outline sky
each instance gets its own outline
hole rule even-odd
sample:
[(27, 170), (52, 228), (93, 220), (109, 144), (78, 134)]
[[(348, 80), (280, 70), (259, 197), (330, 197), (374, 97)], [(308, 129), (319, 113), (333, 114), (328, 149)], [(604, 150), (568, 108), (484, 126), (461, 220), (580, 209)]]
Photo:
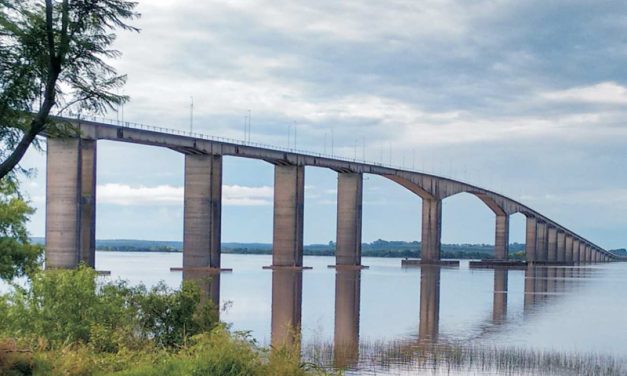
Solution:
[[(393, 164), (463, 180), (511, 196), (605, 248), (627, 247), (627, 145), (627, 9), (621, 1), (511, 1), (497, 0), (351, 1), (239, 1), (139, 0), (139, 33), (119, 32), (115, 47), (124, 54), (112, 64), (129, 78), (124, 91), (132, 101), (107, 117), (188, 131), (193, 97), (193, 131), (224, 137), (243, 139), (245, 119), (250, 110), (251, 141)], [(98, 239), (126, 238), (164, 240), (182, 240), (183, 156), (171, 150), (102, 141), (98, 143), (97, 235)], [(265, 162), (225, 157), (222, 241), (272, 242), (273, 166)], [(376, 176), (365, 176), (363, 241), (420, 239), (421, 199), (389, 180)], [(446, 243), (494, 243), (494, 215), (479, 199), (466, 193), (444, 199), (442, 240)], [(337, 175), (332, 171), (306, 168), (305, 244), (335, 241)], [(45, 212), (45, 154), (30, 150), (22, 166), (38, 170), (37, 176), (24, 182), (24, 187), (37, 211), (30, 224), (31, 235), (43, 237)], [(524, 242), (524, 216), (512, 216), (510, 241)]]

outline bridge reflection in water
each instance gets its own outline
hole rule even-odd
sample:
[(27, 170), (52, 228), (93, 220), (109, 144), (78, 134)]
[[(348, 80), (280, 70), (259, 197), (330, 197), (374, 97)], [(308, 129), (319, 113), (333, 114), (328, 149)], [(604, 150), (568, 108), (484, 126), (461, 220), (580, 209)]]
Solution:
[[(548, 266), (529, 266), (523, 270), (511, 270), (496, 267), (493, 271), (493, 293), (491, 317), (487, 317), (484, 321), (476, 323), (479, 333), (473, 339), (479, 339), (502, 328), (508, 321), (508, 285), (510, 272), (524, 274), (524, 296), (513, 298), (523, 303), (522, 309), (523, 317), (533, 314), (552, 302), (562, 298), (565, 293), (578, 288), (588, 278), (601, 271), (589, 268), (556, 267)], [(335, 270), (334, 324), (333, 351), (328, 365), (340, 369), (349, 369), (357, 367), (360, 361), (360, 321), (362, 273), (361, 269), (344, 269), (340, 268)], [(303, 292), (303, 269), (272, 269), (271, 344), (274, 349), (286, 346), (301, 346), (301, 329)], [(438, 343), (445, 344), (452, 339), (440, 335), (440, 305), (442, 270), (445, 267), (424, 265), (419, 268), (420, 289), (419, 320), (416, 340), (406, 342), (407, 348)], [(218, 305), (220, 298), (220, 273), (209, 273), (205, 271), (183, 271), (184, 280), (198, 283), (206, 299), (210, 299)], [(518, 316), (510, 320), (519, 320)]]

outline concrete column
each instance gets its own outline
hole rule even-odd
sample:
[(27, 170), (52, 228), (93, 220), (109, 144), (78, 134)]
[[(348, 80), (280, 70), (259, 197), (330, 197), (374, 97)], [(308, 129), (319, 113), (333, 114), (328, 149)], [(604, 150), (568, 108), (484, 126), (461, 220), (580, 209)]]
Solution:
[(337, 269), (335, 279), (335, 315), (334, 338), (334, 362), (336, 368), (347, 368), (355, 365), (358, 361), (359, 337), (360, 299), (360, 294), (361, 270), (341, 270)]
[(218, 155), (185, 155), (184, 216), (183, 265), (183, 269), (198, 268), (220, 268), (221, 228), (222, 168), (222, 157)]
[(422, 223), (421, 246), (421, 261), (426, 262), (438, 262), (440, 259), (441, 237), (442, 202), (440, 199), (422, 199)]
[(506, 269), (494, 268), (494, 284), (493, 307), (493, 321), (497, 323), (502, 323), (505, 319), (507, 311), (507, 303), (508, 281), (508, 270)]
[(286, 166), (276, 165), (275, 170), (274, 193), (274, 212), (273, 235), (273, 266), (291, 266), (302, 267), (303, 253), (303, 231), (304, 209), (304, 175), (305, 171), (304, 166), (298, 166), (290, 165)]
[(338, 173), (337, 221), (336, 265), (361, 265), (361, 247), (362, 225), (362, 211), (363, 175), (359, 173)]
[(557, 260), (557, 231), (556, 227), (548, 226), (547, 236), (548, 240), (547, 255), (547, 261), (552, 262), (556, 262)]
[(579, 263), (580, 261), (580, 255), (579, 251), (580, 241), (577, 239), (573, 239), (573, 260), (575, 263)]
[(279, 348), (287, 346), (299, 345), (301, 318), (302, 296), (302, 270), (278, 269), (272, 270), (271, 338), (271, 343), (274, 348)]
[(591, 246), (587, 245), (586, 246), (585, 250), (586, 258), (587, 263), (592, 263), (592, 250)]
[(495, 244), (495, 258), (498, 260), (508, 260), (509, 236), (509, 215), (496, 215)]
[(582, 241), (580, 241), (579, 246), (579, 262), (582, 263), (582, 264), (587, 262), (586, 258), (585, 257), (585, 243)]
[(46, 268), (76, 268), (81, 261), (90, 267), (95, 267), (95, 219), (96, 209), (95, 205), (96, 183), (96, 141), (75, 138), (69, 139), (59, 139), (47, 138), (46, 211)]
[(420, 298), (420, 308), (419, 341), (436, 342), (439, 332), (439, 316), (440, 294), (440, 268), (435, 266), (421, 266)]
[(199, 287), (200, 294), (200, 301), (203, 302), (212, 301), (214, 312), (218, 318), (219, 317), (220, 309), (220, 282), (221, 274), (214, 272), (205, 270), (183, 269), (182, 276), (183, 274), (183, 281), (194, 283)]
[(565, 260), (566, 246), (565, 242), (566, 240), (566, 235), (563, 231), (558, 231), (557, 234), (557, 261), (560, 262), (564, 262)]
[(573, 260), (573, 240), (575, 240), (571, 237), (573, 236), (567, 235), (565, 237), (565, 257), (564, 261), (568, 262), (572, 262)]
[(547, 223), (543, 222), (538, 222), (537, 227), (536, 252), (536, 261), (547, 261), (548, 243)]
[(537, 230), (537, 219), (533, 217), (526, 217), (526, 241), (525, 245), (526, 257), (528, 262), (532, 262), (537, 260), (536, 255)]

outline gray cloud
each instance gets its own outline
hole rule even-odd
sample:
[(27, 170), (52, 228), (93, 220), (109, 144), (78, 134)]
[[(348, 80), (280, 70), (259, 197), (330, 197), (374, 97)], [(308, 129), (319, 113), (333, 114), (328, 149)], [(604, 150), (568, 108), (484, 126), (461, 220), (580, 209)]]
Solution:
[[(627, 140), (627, 65), (627, 15), (622, 3), (577, 0), (541, 1), (389, 1), (380, 3), (352, 1), (259, 1), (237, 2), (153, 0), (140, 2), (142, 34), (121, 34), (117, 46), (125, 55), (113, 64), (130, 76), (126, 91), (134, 100), (124, 108), (124, 119), (183, 129), (188, 129), (190, 96), (194, 97), (196, 130), (225, 137), (242, 138), (244, 113), (252, 109), (254, 141), (286, 146), (288, 127), (297, 127), (297, 147), (319, 152), (330, 149), (332, 134), (335, 155), (383, 161), (461, 178), (514, 196), (581, 233), (593, 237), (601, 233), (609, 247), (626, 243), (627, 239), (615, 226), (621, 205), (611, 205), (613, 194), (602, 210), (591, 209), (595, 203), (586, 192), (617, 192), (626, 185), (624, 144)], [(110, 145), (102, 150), (102, 183), (156, 186), (182, 184), (182, 158), (174, 153)], [(252, 186), (271, 185), (271, 170), (233, 161), (238, 171), (224, 177), (228, 184)], [(407, 198), (378, 181), (369, 187), (387, 197), (370, 202), (407, 202)], [(320, 177), (315, 183), (319, 196), (336, 185), (332, 178)], [(310, 236), (325, 242), (330, 235), (322, 233)], [(149, 168), (123, 168), (130, 161)], [(572, 200), (546, 200), (564, 194)], [(456, 231), (447, 231), (455, 242)]]

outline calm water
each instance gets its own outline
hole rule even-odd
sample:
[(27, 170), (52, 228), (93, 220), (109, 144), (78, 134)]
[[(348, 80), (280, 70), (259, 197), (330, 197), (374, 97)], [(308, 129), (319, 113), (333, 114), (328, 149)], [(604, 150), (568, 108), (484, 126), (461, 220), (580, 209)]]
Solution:
[[(363, 258), (363, 264), (371, 267), (362, 271), (337, 271), (326, 266), (334, 263), (334, 257), (305, 257), (304, 264), (314, 269), (300, 272), (282, 272), (261, 269), (271, 263), (271, 256), (224, 254), (221, 259), (224, 268), (233, 268), (233, 273), (221, 273), (219, 280), (219, 302), (226, 309), (221, 312), (221, 319), (237, 330), (249, 330), (261, 344), (284, 340), (286, 324), (301, 321), (302, 343), (355, 344), (401, 340), (411, 344), (427, 340), (442, 343), (469, 343), (500, 347), (512, 346), (521, 348), (564, 352), (605, 354), (624, 358), (627, 348), (627, 263), (602, 264), (589, 266), (542, 268), (504, 271), (469, 269), (466, 261), (457, 268), (401, 268), (399, 259)], [(97, 269), (112, 271), (111, 278), (152, 285), (162, 281), (175, 288), (181, 284), (182, 272), (169, 272), (170, 267), (182, 265), (182, 254), (97, 252)], [(214, 284), (214, 297), (218, 293)]]
[[(299, 305), (299, 288), (302, 287), (301, 325), (303, 342), (315, 339), (333, 341), (335, 316), (336, 293), (341, 294), (338, 309), (353, 313), (353, 318), (342, 317), (342, 324), (358, 325), (360, 340), (387, 340), (403, 338), (434, 337), (440, 340), (472, 340), (484, 343), (566, 351), (607, 353), (622, 356), (627, 350), (627, 263), (601, 264), (590, 266), (501, 271), (469, 269), (466, 261), (458, 268), (442, 268), (423, 270), (419, 268), (400, 268), (400, 259), (364, 258), (362, 263), (371, 267), (360, 272), (338, 272), (326, 266), (334, 263), (334, 257), (305, 257), (304, 264), (314, 269), (282, 276), (279, 271), (263, 270), (262, 266), (271, 264), (271, 256), (224, 254), (222, 260), (223, 267), (233, 268), (233, 273), (223, 273), (220, 278), (220, 303), (227, 306), (220, 319), (233, 324), (233, 329), (248, 330), (262, 343), (271, 343), (273, 279), (276, 298), (285, 304)], [(169, 272), (169, 267), (182, 265), (182, 254), (97, 252), (97, 269), (112, 271), (111, 277), (152, 285), (162, 280), (172, 287), (180, 286), (182, 272)], [(275, 309), (284, 309), (275, 302)]]

